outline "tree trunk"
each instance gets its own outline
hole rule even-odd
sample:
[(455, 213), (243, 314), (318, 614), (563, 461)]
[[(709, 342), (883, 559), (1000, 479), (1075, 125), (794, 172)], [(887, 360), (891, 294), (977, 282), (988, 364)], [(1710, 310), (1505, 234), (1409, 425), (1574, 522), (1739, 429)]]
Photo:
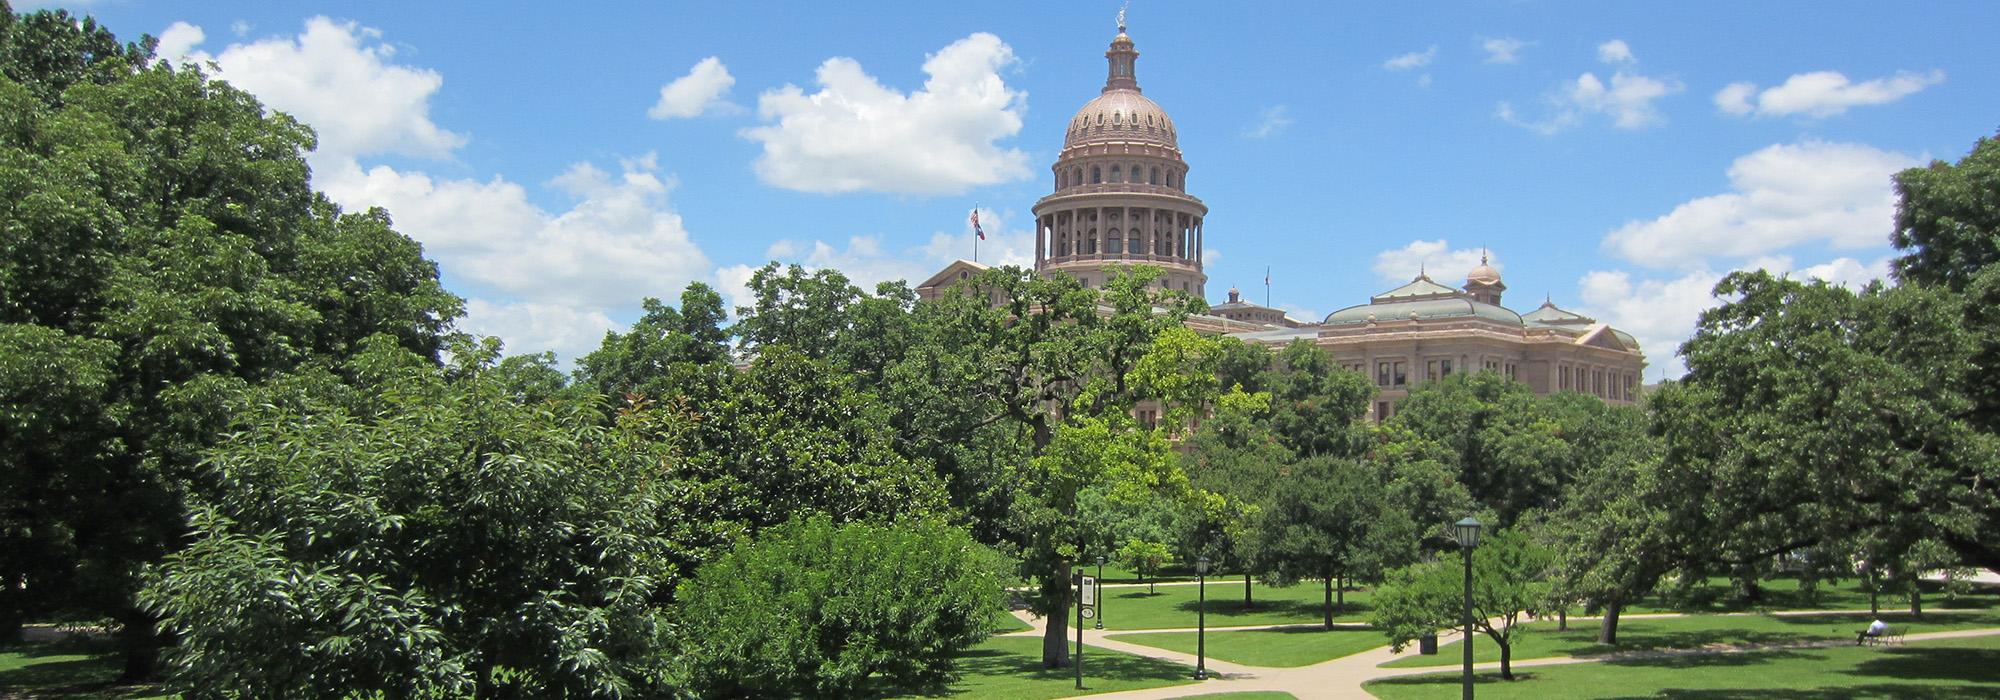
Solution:
[(1559, 624), (1558, 631), (1568, 631), (1567, 620), (1567, 611), (1566, 607), (1558, 608), (1558, 618)]
[(1871, 615), (1879, 616), (1879, 588), (1878, 579), (1872, 566), (1867, 569), (1865, 577), (1865, 583), (1869, 591)]
[(1252, 592), (1252, 575), (1246, 570), (1244, 574), (1244, 606), (1246, 610), (1250, 609), (1253, 605)]
[(1345, 577), (1343, 576), (1337, 580), (1335, 588), (1336, 593), (1335, 606), (1337, 611), (1345, 613), (1344, 600)]
[(122, 612), (117, 618), (121, 625), (118, 637), (124, 658), (124, 668), (119, 678), (119, 682), (128, 683), (147, 682), (158, 676), (158, 657), (161, 645), (155, 619), (141, 610), (131, 609)]
[(1516, 680), (1511, 670), (1511, 640), (1495, 640), (1500, 652), (1501, 672), (1501, 677), (1505, 680), (1509, 681)]
[(1044, 638), (1042, 665), (1046, 670), (1069, 667), (1068, 613), (1072, 593), (1071, 580), (1072, 576), (1070, 564), (1065, 563), (1059, 566), (1052, 579), (1043, 581), (1042, 591), (1048, 603), (1047, 622)]
[(1617, 645), (1617, 625), (1622, 606), (1622, 600), (1611, 600), (1604, 605), (1604, 613), (1597, 642), (1603, 645)]
[(1324, 601), (1323, 605), (1324, 627), (1329, 630), (1333, 628), (1333, 577), (1330, 575), (1323, 577), (1324, 585)]
[(1910, 612), (1915, 617), (1921, 618), (1923, 613), (1922, 606), (1922, 593), (1919, 584), (1919, 580), (1913, 579), (1910, 584), (1909, 589), (1909, 594)]

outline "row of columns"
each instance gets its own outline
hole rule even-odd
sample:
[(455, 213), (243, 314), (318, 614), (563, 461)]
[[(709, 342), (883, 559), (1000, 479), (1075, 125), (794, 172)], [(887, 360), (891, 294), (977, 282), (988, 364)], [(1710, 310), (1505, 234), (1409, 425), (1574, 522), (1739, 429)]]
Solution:
[[(1111, 212), (1119, 213), (1118, 237), (1121, 256), (1134, 254), (1125, 243), (1133, 238), (1130, 233), (1137, 217), (1142, 233), (1137, 239), (1143, 241), (1148, 255), (1158, 255), (1162, 242), (1172, 249), (1167, 256), (1187, 261), (1196, 267), (1202, 266), (1203, 230), (1201, 217), (1168, 209), (1124, 207), (1087, 207), (1061, 210), (1041, 217), (1037, 225), (1036, 258), (1038, 264), (1049, 259), (1083, 255), (1104, 255), (1109, 254)], [(1158, 218), (1163, 211), (1172, 219), (1164, 228)], [(1085, 214), (1095, 214), (1095, 221), (1085, 221)], [(1085, 241), (1093, 242), (1094, 248), (1086, 252)]]

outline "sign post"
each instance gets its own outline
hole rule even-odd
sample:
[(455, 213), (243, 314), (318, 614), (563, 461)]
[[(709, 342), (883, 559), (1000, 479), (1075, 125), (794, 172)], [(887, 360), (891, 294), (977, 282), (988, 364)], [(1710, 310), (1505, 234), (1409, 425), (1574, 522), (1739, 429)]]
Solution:
[(1084, 611), (1087, 605), (1084, 601), (1084, 597), (1089, 589), (1085, 585), (1086, 578), (1079, 567), (1074, 576), (1078, 592), (1078, 598), (1076, 626), (1075, 673), (1075, 689), (1080, 690), (1084, 689), (1083, 680), (1084, 652), (1083, 638), (1083, 629)]

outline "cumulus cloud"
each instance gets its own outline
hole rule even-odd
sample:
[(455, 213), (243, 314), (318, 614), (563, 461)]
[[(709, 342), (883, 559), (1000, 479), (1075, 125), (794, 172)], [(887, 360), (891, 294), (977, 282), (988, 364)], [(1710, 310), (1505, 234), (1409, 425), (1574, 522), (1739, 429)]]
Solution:
[[(1583, 304), (1576, 310), (1633, 335), (1647, 354), (1649, 381), (1658, 379), (1662, 371), (1673, 378), (1686, 372), (1677, 349), (1692, 335), (1700, 313), (1723, 303), (1711, 294), (1714, 287), (1726, 273), (1704, 267), (1661, 278), (1636, 277), (1632, 272), (1617, 270), (1588, 272), (1578, 282)], [(1761, 270), (1798, 279), (1818, 279), (1857, 290), (1870, 282), (1887, 278), (1891, 257), (1865, 264), (1851, 257), (1840, 257), (1813, 266), (1797, 267), (1790, 256), (1776, 255), (1759, 258), (1727, 270)]]
[(1439, 49), (1435, 44), (1424, 51), (1407, 53), (1393, 57), (1385, 61), (1382, 65), (1384, 69), (1392, 71), (1405, 71), (1428, 66), (1437, 56)]
[(465, 316), (457, 323), (460, 330), (475, 334), (502, 338), (507, 354), (523, 354), (553, 350), (566, 363), (599, 348), (606, 332), (622, 329), (622, 325), (615, 322), (601, 311), (564, 305), (527, 302), (499, 302), (476, 298), (467, 301)]
[(646, 112), (653, 119), (691, 118), (707, 113), (726, 113), (741, 109), (723, 97), (736, 81), (725, 66), (716, 56), (710, 56), (697, 63), (688, 73), (662, 86), (656, 104)]
[(1597, 47), (1597, 53), (1600, 61), (1609, 64), (1626, 64), (1635, 63), (1636, 59), (1627, 43), (1617, 38), (1603, 43)]
[(1504, 270), (1504, 265), (1500, 260), (1477, 248), (1451, 249), (1446, 239), (1428, 240), (1419, 239), (1399, 248), (1382, 251), (1377, 254), (1372, 270), (1384, 281), (1397, 284), (1408, 282), (1423, 271), (1434, 280), (1449, 284), (1463, 279), (1465, 275), (1478, 265), (1484, 255), (1493, 268)]
[(394, 64), (395, 47), (382, 42), (380, 31), (320, 16), (308, 19), (304, 32), (296, 37), (272, 37), (245, 44), (233, 44), (214, 57), (200, 51), (188, 54), (189, 60), (217, 63), (221, 78), (256, 95), (261, 101), (314, 127), (320, 139), (315, 166), (344, 157), (388, 153), (431, 158), (447, 158), (467, 138), (439, 127), (429, 118), (429, 100), (443, 85), (443, 77), (435, 71)]
[(1821, 71), (1792, 75), (1782, 84), (1759, 91), (1755, 83), (1745, 82), (1732, 83), (1716, 93), (1714, 101), (1720, 111), (1737, 116), (1750, 115), (1765, 117), (1800, 115), (1813, 118), (1837, 116), (1854, 107), (1888, 104), (1943, 82), (1946, 76), (1941, 69), (1925, 73), (1900, 72), (1893, 76), (1855, 83), (1838, 71)]
[(1531, 44), (1525, 41), (1513, 38), (1488, 38), (1482, 42), (1481, 47), (1487, 54), (1485, 63), (1502, 64), (1510, 64), (1517, 63), (1519, 59), (1519, 52)]
[(1243, 132), (1244, 137), (1254, 139), (1263, 139), (1282, 132), (1293, 123), (1288, 107), (1281, 104), (1263, 109), (1258, 122)]
[(1837, 248), (1858, 248), (1883, 244), (1890, 230), (1895, 204), (1890, 175), (1921, 163), (1916, 157), (1859, 144), (1807, 142), (1793, 145), (1773, 145), (1737, 159), (1727, 171), (1732, 191), (1693, 199), (1652, 220), (1629, 222), (1605, 236), (1603, 247), (1621, 258), (1649, 267), (1684, 267), (1701, 264), (1710, 256), (1746, 257), (1775, 251), (1806, 242), (1822, 242)]
[(1027, 93), (1008, 87), (999, 72), (1017, 61), (1010, 47), (992, 34), (981, 32), (968, 36), (927, 57), (922, 70), (929, 76), (921, 90), (906, 93), (884, 86), (850, 58), (829, 58), (816, 71), (817, 92), (809, 93), (793, 84), (761, 94), (758, 101), (759, 117), (769, 124), (742, 130), (741, 134), (764, 147), (753, 168), (764, 182), (787, 189), (827, 193), (866, 191), (918, 194), (956, 194), (974, 187), (1029, 178), (1026, 152), (996, 144), (1020, 131)]
[(205, 32), (198, 26), (182, 21), (176, 21), (159, 34), (155, 54), (158, 58), (179, 62), (205, 40)]
[[(1507, 123), (1545, 135), (1553, 135), (1576, 125), (1593, 116), (1607, 117), (1616, 128), (1634, 130), (1662, 123), (1664, 119), (1654, 103), (1661, 98), (1684, 91), (1684, 86), (1677, 80), (1646, 75), (1620, 68), (1604, 80), (1592, 72), (1586, 72), (1552, 91), (1545, 99), (1549, 108), (1546, 115), (1538, 119), (1525, 117), (1509, 102), (1500, 102), (1495, 111), (1496, 117)], [(1630, 65), (1635, 62), (1629, 47), (1618, 39), (1599, 45), (1599, 59), (1609, 63)]]
[[(838, 244), (820, 240), (781, 239), (765, 250), (769, 260), (785, 264), (798, 264), (809, 269), (837, 269), (858, 286), (871, 291), (880, 282), (900, 280), (915, 286), (955, 260), (972, 258), (973, 233), (969, 222), (961, 230), (934, 231), (922, 245), (903, 247), (890, 246), (880, 234), (855, 235)], [(1032, 229), (1009, 228), (1009, 215), (981, 207), (980, 220), (988, 239), (979, 242), (979, 263), (995, 266), (1033, 266), (1034, 244)], [(746, 285), (758, 266), (744, 264), (717, 268), (718, 289), (731, 300), (732, 307), (750, 305), (754, 300)]]

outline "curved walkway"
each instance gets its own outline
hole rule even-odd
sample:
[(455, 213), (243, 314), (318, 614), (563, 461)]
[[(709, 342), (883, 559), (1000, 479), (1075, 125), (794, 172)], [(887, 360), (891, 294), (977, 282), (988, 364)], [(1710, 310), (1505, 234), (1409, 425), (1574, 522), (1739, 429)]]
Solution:
[[(1371, 698), (1362, 685), (1377, 679), (1452, 671), (1455, 667), (1381, 668), (1382, 664), (1404, 657), (1385, 646), (1307, 666), (1286, 668), (1249, 666), (1208, 658), (1206, 664), (1211, 676), (1206, 683), (1088, 695), (1093, 700), (1159, 700), (1235, 692), (1266, 691), (1287, 692), (1303, 700), (1315, 698)], [(1511, 666), (1517, 668), (1706, 654), (1740, 653), (1781, 649), (1843, 646), (1851, 643), (1838, 640), (1816, 640), (1808, 642), (1733, 646), (1693, 649), (1626, 652), (1578, 657), (1548, 657), (1513, 661)], [(1198, 662), (1194, 655), (1110, 639), (1106, 636), (1197, 631), (1193, 628), (1137, 630), (1098, 630), (1085, 627), (1083, 637), (1085, 645), (1181, 664), (1191, 668)], [(1905, 641), (1916, 641), (2000, 635), (2000, 627), (1911, 634)], [(1013, 614), (1033, 628), (1001, 636), (1038, 636), (1046, 632), (1042, 619), (1020, 610)], [(1229, 627), (1210, 627), (1209, 631), (1275, 630), (1322, 627), (1314, 623)], [(1763, 613), (1727, 613), (1723, 615), (1810, 615), (1866, 613), (1870, 611), (1810, 610)], [(1682, 617), (1684, 613), (1625, 614), (1622, 619)], [(1453, 630), (1439, 632), (1439, 647), (1458, 641), (1461, 635)], [(1476, 671), (1498, 670), (1498, 662), (1475, 663)], [(1572, 621), (1597, 620), (1593, 617), (1571, 617)], [(1976, 610), (1956, 611), (1943, 610), (1926, 612), (1985, 612)], [(1363, 625), (1335, 625), (1348, 628), (1367, 627)], [(1068, 631), (1073, 644), (1075, 629)]]

